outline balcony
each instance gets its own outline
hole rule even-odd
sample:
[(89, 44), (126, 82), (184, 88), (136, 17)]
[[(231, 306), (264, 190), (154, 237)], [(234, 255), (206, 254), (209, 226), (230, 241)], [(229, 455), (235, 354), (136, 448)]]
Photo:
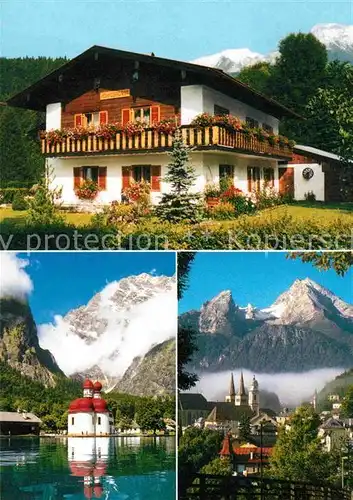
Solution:
[[(42, 153), (48, 157), (76, 156), (118, 154), (143, 154), (151, 152), (162, 152), (170, 150), (172, 146), (173, 135), (151, 129), (145, 129), (141, 132), (132, 136), (123, 131), (118, 131), (110, 138), (104, 138), (91, 133), (85, 138), (60, 137), (53, 142), (53, 138), (45, 137), (41, 139)], [(217, 125), (199, 128), (192, 126), (181, 126), (181, 133), (183, 142), (195, 150), (202, 151), (217, 151), (236, 152), (256, 156), (288, 160), (293, 156), (291, 147), (279, 143), (271, 144), (266, 140), (262, 141), (253, 135), (246, 134), (241, 130), (233, 130)]]

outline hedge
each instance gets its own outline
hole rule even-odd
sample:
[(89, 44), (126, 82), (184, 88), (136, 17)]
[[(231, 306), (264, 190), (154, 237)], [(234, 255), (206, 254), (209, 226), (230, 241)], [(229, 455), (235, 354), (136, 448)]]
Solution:
[(316, 222), (307, 220), (301, 221), (288, 216), (273, 218), (269, 215), (266, 219), (247, 216), (242, 217), (230, 225), (219, 223), (203, 223), (194, 225), (161, 223), (125, 224), (120, 227), (108, 226), (99, 227), (90, 225), (77, 228), (73, 225), (67, 224), (56, 226), (15, 226), (5, 220), (0, 226), (0, 250), (98, 250), (102, 249), (153, 250), (173, 249), (178, 250), (198, 249), (213, 250), (224, 249), (249, 250), (253, 249), (270, 250), (317, 250), (352, 249), (352, 224), (349, 219)]
[(1, 188), (0, 191), (0, 204), (12, 204), (14, 196), (18, 193), (21, 193), (23, 197), (24, 197), (30, 194), (30, 189), (28, 188), (13, 188), (7, 187), (9, 188)]

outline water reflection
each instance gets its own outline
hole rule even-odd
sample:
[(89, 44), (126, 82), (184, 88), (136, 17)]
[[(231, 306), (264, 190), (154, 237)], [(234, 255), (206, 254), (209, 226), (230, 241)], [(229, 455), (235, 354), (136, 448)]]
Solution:
[(148, 438), (127, 436), (129, 437), (89, 437), (85, 438), (77, 437), (55, 439), (51, 438), (21, 438), (1, 439), (0, 444), (1, 487), (0, 494), (1, 500), (80, 500), (101, 498), (107, 500), (175, 500), (175, 438)]

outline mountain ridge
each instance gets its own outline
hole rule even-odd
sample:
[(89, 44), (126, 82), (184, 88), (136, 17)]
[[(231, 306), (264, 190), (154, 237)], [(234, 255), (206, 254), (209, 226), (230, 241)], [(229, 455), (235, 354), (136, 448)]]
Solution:
[[(198, 349), (191, 364), (192, 369), (199, 371), (220, 371), (239, 367), (271, 373), (285, 371), (304, 371), (318, 368), (342, 366), (347, 368), (353, 365), (353, 305), (349, 304), (325, 288), (311, 280), (296, 280), (285, 292), (281, 293), (271, 306), (261, 309), (249, 304), (245, 307), (238, 306), (229, 291), (226, 295), (222, 292), (210, 300), (205, 302), (199, 311), (189, 311), (179, 316), (180, 325), (193, 329), (196, 333), (195, 339)], [(213, 325), (212, 331), (204, 326)]]

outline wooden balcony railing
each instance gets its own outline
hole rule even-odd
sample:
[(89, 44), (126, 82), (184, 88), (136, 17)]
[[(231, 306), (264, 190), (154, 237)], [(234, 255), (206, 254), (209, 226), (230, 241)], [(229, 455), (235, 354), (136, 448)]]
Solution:
[[(90, 133), (89, 138), (74, 139), (68, 136), (55, 144), (50, 143), (46, 138), (41, 139), (42, 145), (42, 153), (48, 156), (63, 156), (90, 154), (136, 153), (159, 151), (170, 149), (172, 145), (173, 136), (151, 129), (147, 129), (138, 135), (128, 136), (126, 132), (118, 131), (112, 139), (105, 139)], [(288, 146), (278, 144), (272, 145), (266, 140), (262, 142), (256, 137), (247, 135), (241, 131), (231, 130), (219, 125), (202, 128), (197, 128), (190, 126), (181, 126), (182, 141), (189, 146), (200, 150), (217, 149), (242, 152), (253, 155), (286, 159), (291, 159), (293, 150)]]

